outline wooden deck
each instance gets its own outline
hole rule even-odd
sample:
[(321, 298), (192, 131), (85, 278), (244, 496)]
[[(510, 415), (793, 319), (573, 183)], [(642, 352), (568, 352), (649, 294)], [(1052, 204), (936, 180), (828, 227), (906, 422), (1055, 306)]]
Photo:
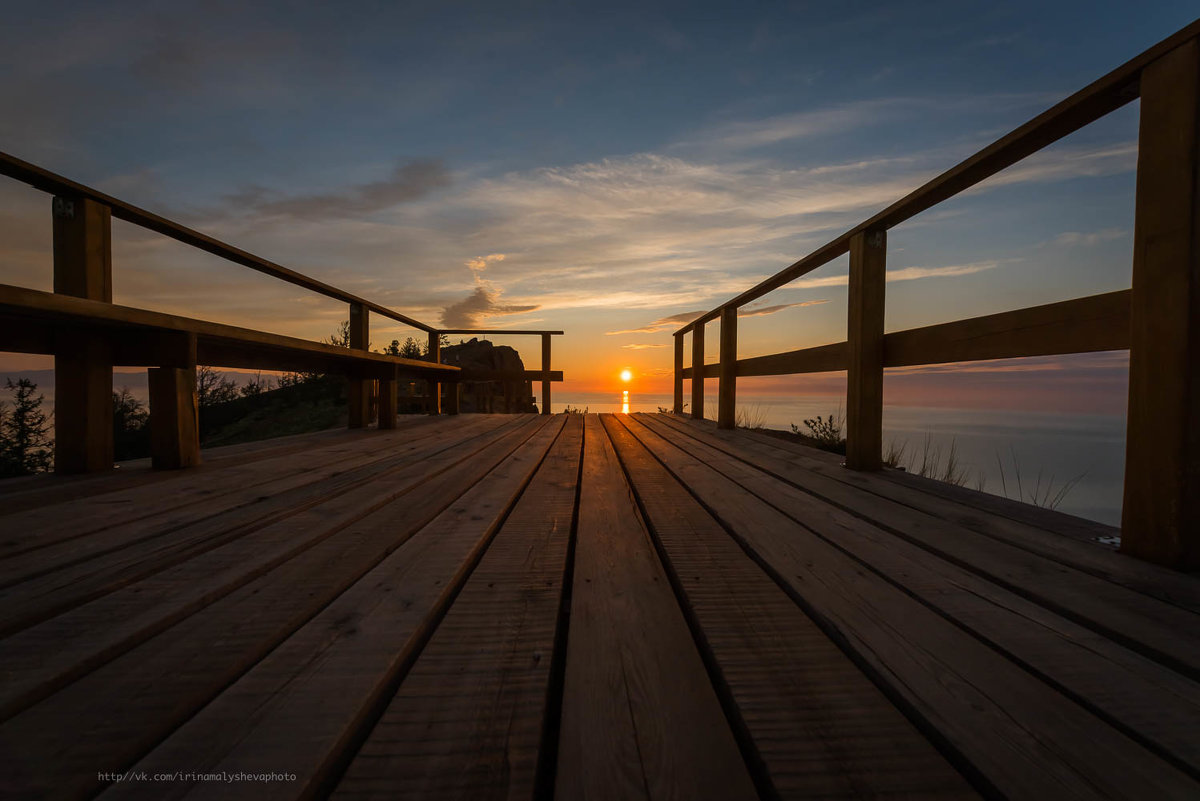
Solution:
[(133, 465), (105, 476), (16, 481), (0, 493), (0, 788), (11, 797), (311, 797), (405, 799), (796, 799), (833, 798), (1196, 799), (1200, 790), (1200, 580), (1119, 555), (1091, 541), (1113, 530), (896, 473), (864, 474), (843, 469), (839, 458), (770, 437), (665, 415), (472, 416), (405, 419), (392, 431), (331, 432), (209, 452), (201, 469), (164, 473)]

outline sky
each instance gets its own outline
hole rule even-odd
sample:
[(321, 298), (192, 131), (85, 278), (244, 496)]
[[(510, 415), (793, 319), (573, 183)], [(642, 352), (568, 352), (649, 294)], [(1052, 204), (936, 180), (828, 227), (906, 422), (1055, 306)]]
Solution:
[[(0, 149), (436, 326), (559, 329), (552, 365), (567, 375), (561, 391), (608, 391), (628, 367), (638, 392), (670, 392), (671, 331), (798, 259), (1194, 19), (1195, 4), (1182, 2), (592, 3), (9, 3), (0, 37)], [(1127, 288), (1130, 280), (1138, 107), (1136, 102), (888, 233), (887, 331)], [(115, 302), (317, 339), (336, 330), (345, 306), (114, 220)], [(884, 400), (912, 404), (1052, 405), (1118, 413), (1124, 404), (1124, 356), (1099, 355), (889, 374)], [(845, 257), (742, 309), (738, 355), (745, 357), (845, 340)], [(0, 181), (0, 282), (47, 289), (51, 286), (49, 197), (5, 178)], [(813, 376), (747, 381), (756, 393), (835, 392), (840, 376)], [(420, 333), (374, 316), (374, 347)], [(491, 339), (517, 347), (530, 369), (540, 364), (540, 342), (515, 336)], [(0, 370), (47, 366), (45, 360), (0, 353)], [(707, 339), (709, 362), (717, 359), (716, 323)]]

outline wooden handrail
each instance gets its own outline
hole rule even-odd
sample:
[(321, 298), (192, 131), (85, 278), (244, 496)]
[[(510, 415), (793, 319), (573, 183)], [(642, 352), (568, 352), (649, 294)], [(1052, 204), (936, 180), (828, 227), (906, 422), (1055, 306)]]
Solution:
[(398, 370), (408, 376), (453, 378), (461, 371), (458, 367), (322, 343), (230, 325), (15, 286), (0, 284), (0, 322), (9, 323), (0, 327), (0, 350), (53, 355), (66, 341), (104, 334), (114, 340), (113, 363), (124, 366), (175, 366), (171, 353), (160, 348), (155, 338), (161, 335), (190, 335), (197, 339), (197, 357), (200, 363), (215, 367), (343, 372), (356, 371), (375, 376), (391, 376)]
[[(741, 376), (846, 370), (846, 467), (861, 470), (881, 470), (884, 368), (1127, 349), (1130, 354), (1122, 551), (1183, 569), (1200, 568), (1200, 385), (1195, 379), (1200, 353), (1200, 199), (1200, 19), (1132, 59), (792, 265), (675, 331), (674, 412), (683, 414), (682, 380), (691, 378), (692, 416), (703, 417), (704, 378), (718, 377), (718, 428), (736, 426), (736, 379)], [(1136, 98), (1141, 98), (1131, 289), (884, 334), (887, 230), (982, 181)], [(736, 327), (737, 309), (848, 252), (848, 340), (834, 344), (738, 360)], [(704, 364), (704, 324), (721, 317), (720, 363)], [(683, 335), (692, 335), (692, 366), (683, 367)]]
[(70, 198), (86, 198), (109, 208), (113, 216), (249, 268), (337, 300), (359, 305), (381, 315), (427, 332), (436, 330), (431, 326), (383, 306), (252, 254), (168, 219), (61, 176), (5, 153), (0, 153), (0, 174), (16, 179), (40, 190)]
[(1200, 35), (1200, 20), (1197, 20), (1016, 129), (853, 228), (784, 269), (678, 329), (675, 334), (685, 334), (697, 325), (716, 319), (723, 308), (743, 306), (848, 252), (850, 240), (855, 234), (891, 228), (992, 176), (1022, 159), (1138, 98), (1140, 74), (1146, 66), (1187, 41)]
[[(883, 367), (893, 367), (1120, 350), (1129, 348), (1130, 290), (1122, 290), (1088, 297), (883, 334)], [(808, 373), (844, 371), (848, 368), (847, 341), (809, 348), (736, 360), (737, 377), (790, 375)], [(719, 364), (704, 364), (703, 373), (706, 378), (719, 377)], [(684, 368), (681, 378), (692, 379), (692, 368)]]
[[(492, 329), (440, 329), (305, 275), (8, 154), (0, 153), (0, 173), (53, 195), (54, 295), (0, 285), (0, 347), (55, 356), (58, 428), (55, 444), (56, 472), (92, 472), (112, 467), (112, 366), (119, 364), (149, 365), (152, 459), (155, 467), (189, 467), (200, 463), (196, 390), (197, 364), (287, 369), (331, 368), (348, 376), (349, 427), (369, 426), (377, 402), (379, 428), (393, 428), (397, 410), (397, 378), (399, 371), (424, 376), (429, 383), (429, 412), (441, 413), (441, 382), (454, 385), (447, 411), (457, 413), (460, 369), (439, 364), (442, 333), (482, 333), (540, 335), (543, 343), (542, 385), (543, 413), (549, 413), (551, 381), (562, 381), (562, 372), (550, 370), (550, 337), (564, 332)], [(349, 349), (112, 304), (111, 220), (113, 216), (224, 259), (349, 304)], [(427, 332), (430, 361), (418, 361), (368, 352), (371, 312)], [(84, 334), (79, 342), (69, 342), (63, 330)], [(513, 378), (516, 374), (496, 372), (497, 377)]]

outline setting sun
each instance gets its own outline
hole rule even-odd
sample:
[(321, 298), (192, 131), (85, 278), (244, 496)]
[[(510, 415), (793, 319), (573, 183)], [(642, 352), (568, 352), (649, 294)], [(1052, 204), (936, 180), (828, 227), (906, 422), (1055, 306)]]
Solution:
[(631, 381), (632, 377), (632, 372), (628, 369), (623, 369), (620, 374), (620, 378), (622, 382), (627, 382)]

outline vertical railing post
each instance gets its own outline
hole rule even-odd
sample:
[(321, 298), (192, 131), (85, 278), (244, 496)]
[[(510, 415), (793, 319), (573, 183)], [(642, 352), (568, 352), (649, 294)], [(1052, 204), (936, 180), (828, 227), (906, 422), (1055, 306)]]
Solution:
[(1129, 383), (1121, 552), (1184, 570), (1200, 569), (1200, 178), (1200, 145), (1200, 43), (1194, 38), (1148, 65), (1142, 72), (1132, 280)]
[(677, 415), (683, 415), (683, 379), (684, 343), (682, 334), (676, 333), (674, 337), (674, 362), (673, 385), (673, 412)]
[(886, 234), (883, 230), (859, 232), (851, 238), (849, 246), (847, 413), (846, 418), (846, 467), (857, 470), (879, 470), (882, 466), (883, 347), (885, 289)]
[[(110, 343), (100, 335), (69, 338), (55, 348), (55, 471), (61, 473), (80, 473), (111, 469), (113, 464), (112, 352)], [(53, 242), (54, 288), (55, 293), (112, 303), (111, 250), (111, 209), (89, 199), (56, 197), (53, 201)]]
[(692, 345), (691, 416), (696, 419), (704, 419), (704, 322), (697, 322), (692, 329)]
[(396, 428), (398, 409), (398, 387), (397, 370), (393, 366), (390, 376), (378, 379), (378, 428), (383, 430)]
[[(151, 461), (154, 469), (180, 469), (201, 464), (199, 433), (196, 356), (197, 342), (196, 334), (183, 333), (170, 336), (169, 351), (172, 357), (169, 365), (148, 369), (150, 413)], [(168, 334), (159, 334), (161, 338), (168, 339)]]
[(732, 429), (736, 427), (736, 373), (737, 351), (737, 307), (728, 306), (721, 309), (720, 324), (720, 355), (718, 397), (718, 429)]
[(551, 414), (551, 383), (549, 374), (551, 369), (551, 335), (546, 333), (541, 334), (542, 342), (542, 371), (543, 375), (542, 380), (541, 395), (542, 405), (541, 414)]
[[(364, 428), (370, 424), (370, 416), (371, 382), (362, 378), (357, 374), (350, 377), (348, 389), (349, 409), (348, 428)], [(369, 310), (360, 303), (350, 303), (349, 308), (349, 348), (354, 349), (367, 350), (369, 343)]]
[[(427, 381), (429, 400), (429, 413), (435, 415), (441, 414), (441, 383), (432, 378)], [(440, 350), (441, 346), (440, 335), (439, 331), (429, 331), (428, 336), (428, 361), (435, 363), (440, 363)]]

